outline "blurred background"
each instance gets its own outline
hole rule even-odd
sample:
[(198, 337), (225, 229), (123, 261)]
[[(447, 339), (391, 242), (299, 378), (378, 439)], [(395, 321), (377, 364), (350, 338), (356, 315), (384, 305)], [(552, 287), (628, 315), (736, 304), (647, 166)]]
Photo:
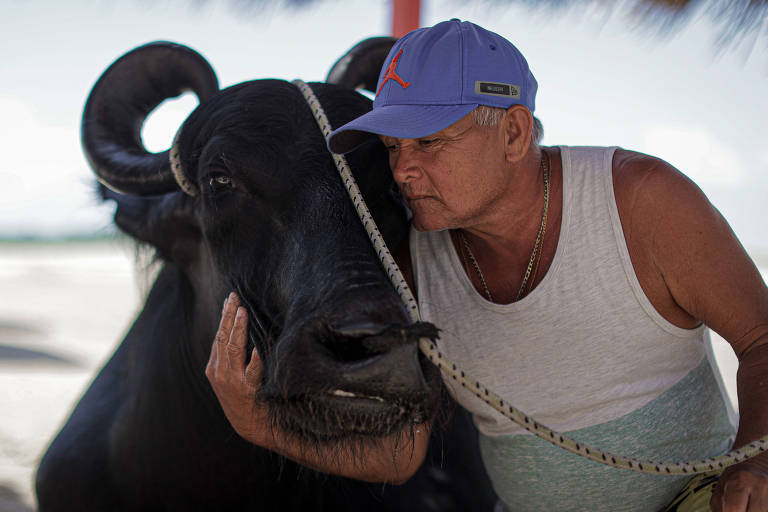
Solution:
[[(204, 55), (216, 70), (222, 87), (257, 78), (323, 80), (332, 63), (356, 42), (367, 37), (392, 34), (391, 0), (163, 0), (70, 0), (66, 2), (0, 0), (0, 115), (0, 372), (0, 512), (34, 510), (32, 483), (36, 462), (101, 364), (110, 355), (139, 307), (149, 279), (143, 269), (146, 259), (111, 228), (112, 206), (97, 201), (93, 178), (80, 150), (79, 125), (82, 108), (91, 86), (110, 63), (129, 49), (152, 40), (172, 40), (192, 47)], [(423, 27), (454, 17), (479, 24), (508, 38), (525, 54), (539, 83), (536, 113), (545, 126), (544, 145), (616, 145), (660, 156), (691, 177), (725, 216), (765, 276), (768, 269), (768, 98), (768, 27), (766, 1), (580, 1), (554, 0), (480, 1), (422, 0), (420, 22)], [(142, 137), (151, 151), (167, 150), (181, 121), (196, 106), (195, 96), (189, 95), (164, 103), (145, 123)], [(730, 393), (735, 400), (735, 362), (720, 339), (713, 344)]]

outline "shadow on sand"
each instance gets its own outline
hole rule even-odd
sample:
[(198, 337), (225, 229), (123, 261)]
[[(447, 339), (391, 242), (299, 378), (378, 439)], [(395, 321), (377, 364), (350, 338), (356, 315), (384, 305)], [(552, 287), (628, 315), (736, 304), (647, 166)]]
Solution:
[(10, 362), (40, 364), (52, 364), (70, 366), (79, 366), (78, 362), (70, 358), (43, 350), (39, 350), (22, 346), (29, 342), (44, 339), (47, 334), (42, 328), (29, 324), (7, 321), (0, 319), (0, 362)]
[(70, 366), (80, 366), (77, 362), (71, 359), (58, 355), (47, 352), (19, 347), (0, 344), (0, 360), (36, 363), (49, 363), (60, 364)]
[(4, 483), (0, 483), (0, 509), (4, 512), (34, 512), (34, 509), (29, 507), (26, 503), (24, 503), (20, 494), (13, 488)]

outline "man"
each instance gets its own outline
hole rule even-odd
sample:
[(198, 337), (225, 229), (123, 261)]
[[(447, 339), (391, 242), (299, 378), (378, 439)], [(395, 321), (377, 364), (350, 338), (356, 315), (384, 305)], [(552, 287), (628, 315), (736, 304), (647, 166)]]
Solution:
[[(738, 386), (740, 417), (735, 447), (768, 434), (768, 289), (725, 221), (694, 184), (667, 163), (653, 157), (616, 148), (538, 147), (541, 127), (533, 115), (537, 83), (521, 53), (508, 41), (471, 23), (453, 20), (409, 33), (394, 46), (382, 70), (373, 110), (332, 133), (328, 146), (335, 152), (351, 151), (366, 138), (378, 136), (389, 150), (392, 172), (414, 217), (409, 250), (401, 247), (399, 259), (417, 293), (423, 318), (441, 327), (440, 349), (456, 364), (504, 398), (551, 427), (606, 450), (653, 460), (687, 460), (722, 454), (734, 441), (727, 401), (707, 355), (708, 325), (730, 342), (739, 358)], [(576, 457), (528, 434), (466, 391), (447, 384), (459, 402), (474, 414), (486, 466), (504, 508), (511, 510), (660, 510), (686, 485), (686, 479), (633, 473), (604, 466)], [(408, 462), (399, 465), (371, 463), (367, 471), (325, 466), (318, 460), (300, 459), (276, 435), (253, 434), (258, 418), (237, 414), (238, 403), (248, 403), (257, 385), (219, 370), (214, 353), (208, 375), (235, 428), (247, 438), (319, 469), (370, 480), (402, 481), (420, 465), (427, 440), (418, 438)], [(725, 470), (710, 501), (714, 511), (768, 511), (768, 456), (763, 455)], [(233, 321), (234, 308), (226, 308), (218, 345), (243, 346), (245, 318)], [(384, 451), (371, 459), (387, 461)]]

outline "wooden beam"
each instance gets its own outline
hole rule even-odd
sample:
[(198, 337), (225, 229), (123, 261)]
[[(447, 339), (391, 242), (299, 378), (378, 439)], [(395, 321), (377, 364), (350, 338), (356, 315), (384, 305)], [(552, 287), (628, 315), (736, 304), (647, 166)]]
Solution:
[(420, 0), (391, 0), (392, 10), (392, 36), (398, 38), (415, 29), (420, 27)]

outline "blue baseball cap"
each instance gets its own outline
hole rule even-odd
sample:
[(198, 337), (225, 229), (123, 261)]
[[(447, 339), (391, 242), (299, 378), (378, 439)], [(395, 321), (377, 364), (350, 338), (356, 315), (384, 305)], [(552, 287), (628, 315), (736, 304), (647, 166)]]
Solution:
[(372, 110), (332, 132), (328, 140), (328, 148), (335, 153), (349, 152), (376, 134), (402, 138), (421, 138), (442, 130), (464, 117), (480, 105), (505, 108), (519, 103), (534, 112), (537, 83), (529, 68), (526, 60), (516, 47), (504, 38), (473, 23), (452, 19), (427, 28), (416, 29), (399, 39), (392, 48), (380, 73)]

